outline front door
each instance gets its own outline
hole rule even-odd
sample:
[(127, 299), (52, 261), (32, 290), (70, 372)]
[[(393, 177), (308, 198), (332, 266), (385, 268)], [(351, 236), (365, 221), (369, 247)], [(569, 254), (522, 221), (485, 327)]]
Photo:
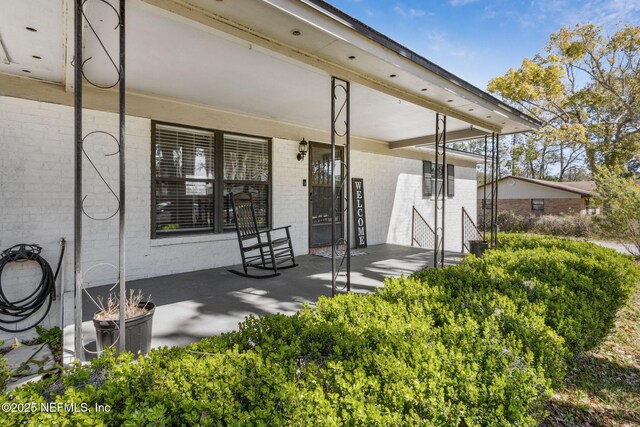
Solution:
[[(331, 206), (332, 190), (331, 179), (332, 175), (331, 166), (331, 145), (311, 142), (310, 146), (309, 161), (309, 199), (310, 247), (331, 246)], [(342, 195), (337, 199), (336, 230), (336, 239), (342, 238), (343, 234), (342, 208), (343, 200)], [(339, 186), (342, 179), (342, 169), (343, 147), (336, 146), (336, 186)]]

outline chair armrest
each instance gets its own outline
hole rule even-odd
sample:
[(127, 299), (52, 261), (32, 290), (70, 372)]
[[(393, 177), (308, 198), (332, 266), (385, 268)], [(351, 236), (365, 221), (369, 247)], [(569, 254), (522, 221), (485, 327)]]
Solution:
[(291, 240), (291, 237), (289, 229), (291, 226), (289, 225), (287, 226), (279, 227), (268, 230), (267, 235), (269, 240), (270, 238), (271, 240), (271, 233), (275, 231), (284, 230), (286, 234), (287, 239)]
[(288, 226), (284, 226), (270, 229), (269, 231), (274, 231), (283, 229), (287, 229), (291, 227), (291, 225), (286, 225)]

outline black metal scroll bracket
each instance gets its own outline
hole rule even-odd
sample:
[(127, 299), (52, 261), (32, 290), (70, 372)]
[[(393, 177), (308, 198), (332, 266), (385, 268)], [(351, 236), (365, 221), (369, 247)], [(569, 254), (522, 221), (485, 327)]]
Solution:
[[(350, 291), (350, 258), (351, 254), (350, 241), (351, 230), (350, 225), (350, 207), (349, 203), (350, 193), (349, 183), (350, 179), (350, 82), (332, 76), (331, 83), (331, 150), (332, 194), (331, 207), (332, 217), (331, 221), (332, 229), (332, 297), (340, 291)], [(339, 138), (345, 141), (345, 157), (340, 165), (340, 184), (336, 187), (336, 142)], [(342, 223), (346, 222), (346, 232), (342, 238), (337, 239), (336, 232), (336, 218), (340, 214), (342, 218)], [(345, 276), (346, 282), (338, 290), (338, 278), (346, 266)], [(344, 208), (340, 210), (339, 203), (342, 194)], [(344, 246), (344, 250), (339, 249)]]
[(89, 194), (85, 194), (82, 199), (81, 206), (82, 213), (87, 217), (95, 221), (105, 221), (110, 219), (117, 215), (121, 207), (120, 199), (113, 189), (108, 183), (92, 159), (87, 153), (84, 146), (86, 140), (92, 136), (98, 134), (104, 134), (111, 138), (117, 146), (117, 150), (112, 153), (108, 153), (103, 156), (108, 157), (113, 156), (120, 153), (120, 144), (114, 135), (108, 132), (102, 131), (94, 131), (89, 133), (82, 138), (82, 152), (100, 179), (104, 184), (110, 193), (116, 201), (117, 205), (116, 210), (109, 215), (102, 217), (98, 217), (90, 215), (85, 208), (85, 202)]
[[(74, 31), (75, 51), (71, 65), (75, 67), (74, 88), (74, 126), (75, 158), (74, 190), (75, 194), (74, 239), (75, 312), (74, 316), (75, 332), (74, 336), (75, 342), (74, 351), (77, 358), (84, 360), (86, 350), (83, 344), (82, 323), (82, 296), (86, 291), (84, 284), (84, 276), (94, 268), (106, 264), (100, 263), (88, 268), (83, 272), (82, 253), (83, 233), (83, 217), (96, 221), (107, 221), (119, 214), (118, 280), (114, 286), (119, 286), (120, 308), (120, 324), (124, 325), (124, 307), (126, 288), (124, 276), (125, 176), (124, 162), (125, 146), (124, 134), (125, 124), (125, 0), (118, 0), (119, 6), (118, 10), (108, 0), (92, 0), (107, 6), (114, 14), (117, 19), (117, 24), (113, 30), (119, 33), (118, 64), (105, 45), (100, 35), (83, 9), (91, 0), (74, 0)], [(85, 80), (91, 85), (99, 89), (109, 89), (119, 86), (119, 128), (118, 137), (109, 132), (101, 130), (93, 131), (83, 135), (83, 84)], [(111, 187), (94, 161), (85, 149), (85, 143), (97, 135), (105, 135), (113, 140), (117, 148), (114, 152), (103, 155), (107, 157), (118, 155), (119, 161), (119, 193)], [(83, 32), (85, 23), (106, 55), (116, 74), (115, 83), (100, 84), (85, 74), (85, 64), (93, 58), (91, 56), (83, 60)], [(100, 217), (88, 213), (85, 204), (90, 194), (83, 194), (83, 159), (87, 160), (107, 190), (108, 197), (113, 197), (117, 204), (115, 211)], [(118, 351), (124, 351), (125, 331), (123, 327), (118, 341)]]
[[(446, 183), (445, 177), (446, 161), (446, 116), (437, 112), (436, 117), (435, 165), (435, 181), (434, 189), (435, 193), (434, 202), (434, 231), (435, 235), (434, 242), (434, 254), (433, 267), (444, 267), (445, 222), (445, 211), (446, 191), (445, 187)], [(442, 186), (438, 185), (438, 179), (442, 179)], [(440, 165), (440, 158), (443, 160)]]

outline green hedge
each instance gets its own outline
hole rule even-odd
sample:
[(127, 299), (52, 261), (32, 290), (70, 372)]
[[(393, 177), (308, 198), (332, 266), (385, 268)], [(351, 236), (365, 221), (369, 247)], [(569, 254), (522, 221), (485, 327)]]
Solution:
[(590, 243), (558, 238), (529, 235), (501, 234), (499, 238), (500, 250), (493, 251), (481, 262), (493, 269), (500, 269), (512, 277), (515, 282), (523, 286), (530, 301), (539, 301), (547, 307), (546, 323), (566, 339), (570, 352), (581, 352), (596, 348), (613, 328), (617, 311), (627, 302), (640, 279), (640, 272), (632, 256), (621, 254), (614, 250)]
[[(499, 301), (503, 314), (473, 316), (455, 312), (442, 302), (445, 298), (439, 289), (422, 289), (423, 301), (394, 300), (389, 295), (350, 295), (320, 300), (315, 309), (307, 308), (292, 316), (271, 315), (259, 318), (249, 317), (236, 332), (203, 340), (184, 349), (179, 348), (155, 350), (135, 363), (104, 356), (91, 367), (79, 368), (65, 379), (66, 391), (53, 397), (58, 401), (110, 405), (112, 412), (92, 414), (11, 414), (15, 423), (28, 419), (37, 425), (67, 416), (72, 422), (87, 425), (90, 418), (113, 425), (370, 425), (461, 425), (463, 419), (467, 425), (535, 425), (543, 414), (545, 401), (552, 390), (545, 369), (514, 334), (505, 334), (505, 319), (520, 318), (507, 300)], [(39, 399), (46, 384), (42, 382), (14, 393), (8, 398), (17, 401)], [(531, 325), (539, 335), (550, 337), (548, 345), (554, 345), (556, 339), (540, 318)], [(98, 372), (107, 372), (106, 379), (99, 387), (84, 384)], [(413, 279), (406, 279), (407, 284), (421, 285)]]
[[(130, 354), (115, 358), (107, 354), (88, 366), (77, 367), (56, 382), (45, 380), (0, 397), (0, 402), (61, 402), (89, 404), (90, 412), (6, 413), (2, 424), (61, 425), (319, 425), (536, 426), (543, 417), (545, 401), (563, 376), (568, 352), (589, 348), (589, 340), (600, 340), (610, 326), (609, 316), (624, 300), (639, 272), (627, 258), (577, 243), (522, 237), (500, 236), (505, 249), (492, 251), (481, 260), (469, 256), (461, 266), (421, 272), (413, 277), (386, 280), (385, 287), (372, 294), (353, 294), (320, 299), (315, 307), (307, 307), (292, 316), (274, 315), (247, 318), (235, 332), (208, 338), (184, 348), (156, 349), (132, 364)], [(94, 412), (94, 404), (109, 405), (111, 412)], [(605, 320), (599, 321), (590, 314), (599, 309)]]
[(519, 307), (539, 305), (544, 313), (545, 323), (565, 339), (570, 355), (596, 348), (613, 328), (616, 313), (628, 300), (640, 278), (640, 272), (632, 257), (590, 243), (545, 236), (501, 233), (499, 237), (500, 249), (488, 251), (481, 260), (469, 255), (460, 266), (436, 270), (430, 269), (421, 271), (416, 275), (429, 283), (437, 283), (447, 288), (452, 301), (464, 299), (469, 292), (497, 292), (510, 298)]

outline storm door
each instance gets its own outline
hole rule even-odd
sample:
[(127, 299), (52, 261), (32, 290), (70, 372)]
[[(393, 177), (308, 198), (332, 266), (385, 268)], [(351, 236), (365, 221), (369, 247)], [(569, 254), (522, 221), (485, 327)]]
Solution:
[[(331, 246), (331, 202), (332, 190), (331, 179), (332, 175), (331, 164), (331, 145), (311, 142), (310, 146), (309, 161), (309, 199), (310, 247)], [(337, 199), (336, 230), (336, 240), (343, 237), (343, 198), (341, 193)], [(336, 185), (338, 189), (342, 179), (343, 167), (342, 169), (343, 147), (337, 146), (336, 151)]]

